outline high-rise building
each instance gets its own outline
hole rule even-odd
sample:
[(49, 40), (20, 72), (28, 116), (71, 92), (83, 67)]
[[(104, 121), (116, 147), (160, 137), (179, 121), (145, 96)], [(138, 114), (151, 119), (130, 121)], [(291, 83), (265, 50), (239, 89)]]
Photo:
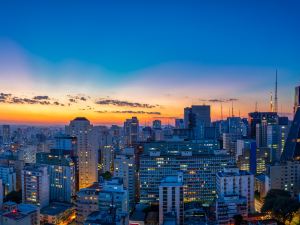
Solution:
[(114, 177), (120, 178), (124, 179), (123, 180), (124, 189), (128, 191), (128, 196), (129, 204), (130, 208), (133, 208), (135, 204), (136, 193), (135, 188), (136, 190), (136, 169), (134, 153), (134, 149), (132, 148), (125, 148), (121, 153), (117, 154), (114, 160)]
[(270, 184), (271, 189), (279, 189), (283, 190), (288, 191), (294, 196), (298, 195), (300, 191), (300, 162), (298, 161), (288, 161), (277, 164), (270, 166), (269, 170)]
[(128, 193), (126, 189), (125, 191), (123, 184), (122, 179), (118, 178), (113, 178), (110, 180), (108, 180), (104, 182), (103, 187), (99, 194), (99, 211), (107, 212), (110, 211), (117, 217), (123, 217), (127, 218), (126, 220), (128, 221), (129, 212), (128, 207)]
[(153, 123), (152, 127), (154, 128), (152, 129), (161, 129), (161, 120), (154, 120)]
[(0, 178), (2, 181), (2, 182), (4, 189), (4, 195), (6, 195), (13, 191), (16, 191), (16, 174), (13, 167), (7, 166), (0, 166)]
[(164, 224), (164, 219), (165, 215), (171, 213), (175, 215), (176, 221), (178, 225), (183, 225), (184, 221), (184, 206), (183, 177), (182, 173), (179, 173), (178, 176), (168, 176), (162, 180), (159, 186), (159, 224)]
[[(283, 161), (296, 160), (300, 160), (300, 105), (298, 105), (296, 110), (292, 124), (286, 141), (284, 149), (281, 156), (281, 160)], [(297, 89), (298, 91), (300, 90), (298, 89)]]
[(184, 120), (185, 128), (191, 129), (193, 132), (194, 139), (203, 139), (204, 137), (205, 131), (205, 127), (210, 127), (211, 124), (210, 107), (209, 105), (193, 105), (190, 107), (188, 107), (184, 109)]
[(143, 203), (158, 203), (159, 199), (158, 187), (162, 179), (168, 176), (176, 176), (178, 171), (183, 171), (185, 201), (196, 201), (198, 200), (204, 202), (211, 203), (216, 194), (216, 173), (224, 168), (235, 165), (235, 160), (233, 156), (231, 156), (224, 150), (207, 151), (198, 149), (185, 150), (178, 148), (175, 150), (167, 148), (163, 150), (153, 150), (145, 151), (140, 157), (140, 201)]
[(69, 126), (66, 126), (66, 133), (71, 136), (77, 138), (77, 150), (79, 167), (79, 189), (87, 187), (91, 185), (98, 180), (98, 160), (99, 140), (99, 136), (97, 132), (86, 118), (78, 117), (70, 122)]
[(294, 112), (295, 114), (297, 110), (300, 106), (300, 86), (297, 86), (295, 89), (294, 105)]
[(222, 172), (218, 172), (217, 175), (216, 182), (216, 186), (217, 194), (218, 198), (222, 198), (227, 196), (231, 196), (235, 195), (245, 197), (247, 200), (247, 206), (248, 212), (254, 212), (254, 175), (246, 171), (242, 171), (237, 168), (225, 168)]
[(180, 129), (184, 129), (185, 127), (184, 119), (178, 118), (180, 119), (175, 119), (175, 128)]
[(39, 164), (47, 166), (50, 179), (50, 201), (66, 202), (70, 202), (75, 195), (75, 166), (69, 155), (56, 154), (52, 151), (51, 153), (37, 153), (37, 164)]
[(138, 117), (132, 117), (131, 119), (127, 119), (124, 123), (124, 129), (125, 143), (127, 146), (131, 146), (136, 143), (139, 139), (139, 122), (137, 118)]
[(11, 140), (11, 138), (10, 125), (3, 125), (2, 128), (2, 132), (3, 144), (8, 145), (10, 144)]
[(46, 166), (42, 166), (33, 164), (34, 165), (29, 165), (24, 167), (22, 171), (22, 202), (24, 203), (33, 204), (39, 206), (41, 209), (49, 204), (49, 178), (48, 169)]
[[(249, 123), (249, 137), (253, 139), (257, 137), (257, 124), (261, 124), (264, 121), (265, 124), (273, 124), (277, 122), (278, 118), (278, 116), (276, 112), (252, 112), (247, 115), (249, 115), (248, 119)], [(262, 129), (262, 126), (260, 126), (260, 129)], [(263, 135), (263, 133), (262, 133), (259, 135)], [(266, 130), (267, 129), (263, 130), (266, 131)], [(259, 144), (258, 146), (260, 146)]]
[(101, 150), (101, 170), (103, 173), (106, 172), (111, 172), (112, 174), (114, 167), (114, 147), (110, 145), (106, 146), (104, 146)]

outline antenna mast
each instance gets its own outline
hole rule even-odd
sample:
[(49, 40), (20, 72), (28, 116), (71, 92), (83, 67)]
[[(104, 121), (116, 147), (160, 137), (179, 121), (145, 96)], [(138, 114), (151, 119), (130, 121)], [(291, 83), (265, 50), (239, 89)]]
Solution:
[(276, 73), (275, 88), (275, 99), (274, 110), (273, 111), (277, 113), (278, 111), (278, 89), (277, 91), (278, 87), (278, 79), (277, 70), (276, 68)]

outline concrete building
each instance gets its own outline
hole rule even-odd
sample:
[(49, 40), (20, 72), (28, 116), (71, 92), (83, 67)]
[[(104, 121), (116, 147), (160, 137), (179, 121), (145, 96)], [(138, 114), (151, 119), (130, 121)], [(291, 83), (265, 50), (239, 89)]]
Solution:
[(66, 202), (70, 202), (75, 195), (75, 164), (71, 159), (69, 155), (60, 155), (55, 153), (57, 152), (53, 151), (50, 153), (37, 153), (37, 164), (39, 164), (47, 166), (50, 179), (49, 181), (50, 187), (50, 201)]
[(16, 205), (16, 203), (13, 207), (2, 215), (2, 225), (40, 225), (40, 212), (39, 207), (29, 204), (22, 204)]
[(114, 147), (110, 145), (106, 146), (104, 146), (101, 150), (101, 170), (104, 174), (104, 172), (108, 172), (112, 173), (114, 169)]
[(196, 149), (188, 151), (178, 148), (175, 150), (167, 148), (161, 151), (155, 150), (144, 151), (140, 158), (140, 199), (141, 203), (158, 203), (159, 199), (158, 187), (159, 187), (161, 180), (167, 176), (176, 176), (178, 171), (183, 171), (184, 187), (184, 193), (185, 201), (201, 201), (205, 203), (211, 203), (216, 195), (216, 173), (227, 167), (231, 167), (236, 164), (234, 157), (229, 155), (225, 150), (215, 150), (213, 151)]
[(56, 225), (65, 224), (69, 224), (74, 221), (76, 217), (74, 205), (66, 203), (62, 203), (54, 202), (49, 204), (51, 205), (45, 207), (40, 210), (40, 222), (43, 224), (51, 224)]
[(236, 215), (242, 215), (244, 219), (248, 217), (248, 213), (247, 200), (246, 198), (238, 195), (228, 195), (218, 198), (216, 201), (216, 224), (221, 225), (229, 225), (234, 224), (234, 219), (232, 218)]
[(95, 183), (89, 187), (81, 189), (78, 193), (77, 191), (76, 203), (75, 201), (77, 215), (76, 220), (77, 223), (81, 224), (84, 222), (88, 215), (95, 211), (99, 210), (98, 201), (98, 199), (99, 193), (101, 189), (98, 183)]
[(133, 208), (135, 204), (136, 192), (136, 178), (137, 180), (136, 169), (134, 152), (134, 148), (125, 148), (123, 151), (116, 155), (115, 159), (114, 160), (114, 177), (122, 178), (123, 179), (123, 183), (124, 189), (128, 190), (128, 195), (129, 205), (131, 209)]
[(299, 194), (300, 190), (300, 161), (288, 161), (277, 164), (270, 166), (269, 170), (270, 184), (270, 188), (273, 189), (279, 189), (283, 190), (288, 191), (290, 192), (292, 196), (296, 196)]
[(160, 185), (159, 186), (159, 224), (163, 224), (164, 222), (165, 215), (169, 213), (174, 213), (175, 215), (176, 221), (178, 225), (183, 225), (184, 221), (184, 197), (183, 186), (184, 188), (183, 181), (183, 174), (179, 172), (178, 176), (169, 176), (165, 178), (162, 180)]
[(77, 138), (77, 150), (78, 158), (79, 166), (78, 164), (79, 172), (79, 189), (87, 187), (91, 185), (98, 180), (98, 151), (100, 146), (99, 139), (99, 135), (97, 132), (86, 118), (78, 117), (70, 122), (69, 126), (66, 126), (66, 133), (71, 136)]
[(49, 205), (49, 176), (47, 167), (33, 164), (34, 165), (29, 165), (24, 167), (22, 171), (22, 201), (23, 203), (32, 204), (39, 206), (41, 208), (45, 207), (45, 206)]
[(128, 193), (126, 189), (125, 191), (123, 184), (122, 179), (118, 178), (113, 178), (110, 180), (105, 181), (103, 185), (103, 189), (99, 192), (99, 211), (103, 212), (107, 212), (110, 211), (116, 216), (126, 218), (126, 221), (128, 221), (129, 212), (128, 207)]
[(193, 131), (193, 139), (204, 139), (205, 127), (209, 127), (211, 124), (210, 110), (210, 106), (208, 105), (193, 105), (190, 107), (188, 107), (184, 109), (184, 120), (185, 128), (192, 129)]
[(139, 122), (137, 118), (138, 117), (132, 117), (131, 119), (127, 119), (124, 123), (124, 129), (125, 145), (127, 146), (131, 146), (135, 144), (136, 144), (139, 139)]
[(233, 195), (245, 197), (247, 201), (247, 208), (248, 212), (254, 212), (254, 175), (246, 171), (242, 171), (237, 168), (227, 168), (222, 171), (217, 173), (216, 183), (217, 197), (221, 199), (227, 196), (233, 196)]

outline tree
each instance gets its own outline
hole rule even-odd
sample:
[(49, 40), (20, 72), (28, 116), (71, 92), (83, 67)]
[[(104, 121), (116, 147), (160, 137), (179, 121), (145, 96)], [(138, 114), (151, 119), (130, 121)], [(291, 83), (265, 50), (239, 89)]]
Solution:
[(234, 221), (234, 225), (241, 225), (243, 221), (243, 216), (239, 214), (237, 215), (236, 215), (233, 217)]
[(291, 197), (290, 193), (286, 191), (282, 190), (275, 189), (271, 189), (265, 198), (264, 203), (262, 208), (262, 212), (264, 212), (271, 213), (272, 217), (284, 223), (287, 222), (291, 222), (295, 213), (299, 210), (300, 206), (299, 202)]
[(102, 176), (104, 180), (108, 180), (112, 178), (112, 174), (108, 171), (105, 172), (100, 175)]

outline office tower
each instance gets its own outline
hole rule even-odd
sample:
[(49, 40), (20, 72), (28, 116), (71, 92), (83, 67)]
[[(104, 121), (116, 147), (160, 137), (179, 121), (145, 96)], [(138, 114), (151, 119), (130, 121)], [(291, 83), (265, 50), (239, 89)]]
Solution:
[(31, 204), (20, 204), (6, 207), (4, 202), (4, 206), (7, 210), (7, 208), (11, 208), (12, 209), (8, 210), (2, 214), (2, 219), (3, 223), (0, 224), (4, 225), (40, 225), (40, 211), (39, 207), (36, 206)]
[(112, 173), (114, 168), (114, 150), (113, 146), (104, 146), (101, 150), (101, 170), (104, 174), (104, 172), (108, 172)]
[(136, 169), (134, 153), (134, 149), (132, 148), (125, 148), (121, 153), (117, 154), (114, 160), (114, 177), (118, 178), (122, 178), (123, 180), (124, 190), (125, 188), (128, 192), (128, 196), (129, 204), (130, 208), (133, 208), (135, 204), (136, 190), (135, 192), (136, 186)]
[(101, 189), (98, 183), (94, 183), (94, 184), (86, 188), (84, 188), (80, 189), (77, 193), (76, 201), (75, 206), (76, 204), (76, 210), (77, 214), (76, 221), (77, 223), (82, 224), (89, 214), (99, 209), (98, 203), (98, 199), (99, 193)]
[(184, 219), (184, 204), (183, 199), (184, 201), (183, 182), (183, 174), (179, 172), (178, 176), (168, 176), (164, 178), (161, 182), (159, 186), (159, 224), (164, 224), (164, 219), (165, 215), (171, 213), (175, 215), (176, 221), (178, 225), (183, 225)]
[(13, 167), (5, 166), (0, 166), (0, 179), (2, 180), (2, 184), (4, 188), (4, 192), (3, 192), (5, 196), (11, 192), (14, 191), (16, 191), (16, 174)]
[(77, 150), (79, 167), (79, 189), (87, 187), (91, 185), (98, 180), (98, 162), (99, 136), (97, 132), (86, 118), (78, 117), (70, 122), (69, 126), (66, 126), (66, 133), (71, 136), (77, 138)]
[(279, 125), (277, 124), (272, 124), (267, 126), (267, 146), (270, 150), (271, 156), (271, 161), (274, 162), (279, 161), (280, 157), (279, 142)]
[(300, 105), (300, 86), (297, 86), (295, 89), (294, 105), (294, 112), (295, 114), (297, 110)]
[(184, 119), (175, 119), (175, 128), (180, 129), (184, 129), (185, 127), (184, 123)]
[(288, 135), (290, 128), (290, 123), (288, 117), (279, 117), (279, 123), (278, 121), (279, 127), (279, 143), (278, 150), (279, 148), (278, 155), (278, 159), (282, 158), (281, 157), (282, 152), (283, 152)]
[(223, 133), (223, 149), (227, 150), (229, 153), (235, 156), (236, 156), (237, 152), (237, 148), (236, 150), (237, 144), (237, 140), (241, 138), (241, 136), (240, 134), (230, 133)]
[(9, 145), (11, 141), (11, 138), (10, 125), (3, 125), (2, 128), (2, 132), (3, 144), (5, 145)]
[(24, 203), (33, 204), (39, 206), (41, 209), (49, 204), (49, 175), (46, 166), (34, 165), (29, 165), (24, 167), (22, 171), (22, 202)]
[(124, 189), (122, 179), (118, 178), (113, 178), (110, 180), (108, 180), (104, 182), (103, 187), (99, 194), (99, 211), (105, 212), (110, 211), (114, 215), (120, 217), (124, 217), (128, 219), (129, 212), (128, 207), (128, 194), (127, 190)]
[(75, 176), (74, 174), (75, 184), (75, 190), (78, 191), (79, 189), (79, 164), (77, 148), (77, 138), (69, 135), (63, 134), (58, 134), (60, 135), (56, 135), (54, 139), (55, 143), (54, 146), (55, 147), (50, 150), (51, 154), (59, 155), (63, 155), (68, 157), (73, 161), (75, 170)]
[(135, 144), (136, 144), (139, 139), (139, 122), (137, 118), (138, 117), (132, 117), (131, 119), (127, 119), (124, 123), (124, 129), (125, 145), (127, 146), (131, 146)]
[(167, 148), (163, 150), (151, 150), (145, 151), (140, 157), (140, 203), (158, 203), (159, 197), (158, 188), (161, 180), (167, 176), (177, 175), (177, 171), (183, 171), (185, 201), (201, 201), (205, 203), (211, 203), (215, 196), (216, 184), (216, 173), (226, 167), (230, 167), (235, 165), (235, 159), (224, 150), (215, 150), (210, 152), (208, 151), (196, 149), (185, 150), (178, 148), (174, 151)]
[(271, 164), (271, 152), (270, 148), (257, 148), (256, 153), (256, 173), (258, 174), (262, 173), (266, 173), (269, 165)]
[(69, 155), (57, 154), (53, 149), (51, 153), (37, 153), (37, 164), (43, 165), (47, 166), (50, 179), (50, 201), (66, 202), (70, 202), (75, 195), (75, 166)]
[(254, 175), (246, 171), (239, 170), (238, 168), (226, 168), (221, 172), (217, 172), (216, 183), (217, 197), (220, 198), (233, 195), (245, 197), (247, 200), (247, 208), (248, 212), (254, 212)]
[(161, 129), (161, 121), (159, 120), (154, 120), (153, 123), (152, 127), (154, 128), (152, 129)]
[(208, 105), (193, 105), (193, 106), (185, 108), (184, 111), (184, 120), (185, 128), (191, 129), (193, 132), (193, 138), (196, 139), (203, 139), (204, 137), (205, 127), (210, 127), (211, 123), (210, 110), (210, 106)]
[(269, 170), (270, 184), (271, 189), (279, 189), (287, 191), (289, 191), (292, 195), (293, 196), (297, 197), (300, 191), (300, 162), (298, 161), (287, 161), (279, 164), (272, 165)]
[[(249, 139), (247, 140), (239, 140), (238, 147), (238, 148), (242, 147), (242, 154), (237, 156), (237, 165), (240, 170), (244, 170), (253, 173), (251, 174), (256, 174), (257, 170), (257, 151), (256, 142), (253, 140)], [(242, 145), (240, 144), (243, 143)]]
[(61, 152), (58, 154), (69, 155), (72, 157), (78, 156), (77, 149), (77, 138), (69, 135), (64, 134), (60, 134), (56, 136), (55, 136), (54, 140), (55, 142), (53, 150), (54, 149)]
[(256, 138), (257, 123), (258, 124), (260, 124), (264, 121), (265, 124), (276, 124), (278, 119), (278, 116), (276, 112), (252, 112), (248, 114), (249, 128), (249, 137), (252, 139)]
[(150, 141), (154, 140), (154, 129), (150, 128), (152, 127), (146, 126), (148, 127), (144, 127), (142, 130), (141, 135), (141, 141), (145, 142), (146, 141)]
[(300, 160), (300, 111), (299, 92), (300, 86), (296, 88), (295, 99), (295, 113), (293, 121), (290, 129), (289, 132), (281, 158), (282, 161), (296, 160)]
[(241, 215), (244, 219), (248, 217), (247, 203), (247, 199), (244, 197), (237, 195), (228, 195), (216, 199), (216, 205), (215, 203), (216, 208), (215, 213), (216, 211), (216, 221), (218, 225), (225, 225), (234, 224), (234, 216), (237, 215)]

